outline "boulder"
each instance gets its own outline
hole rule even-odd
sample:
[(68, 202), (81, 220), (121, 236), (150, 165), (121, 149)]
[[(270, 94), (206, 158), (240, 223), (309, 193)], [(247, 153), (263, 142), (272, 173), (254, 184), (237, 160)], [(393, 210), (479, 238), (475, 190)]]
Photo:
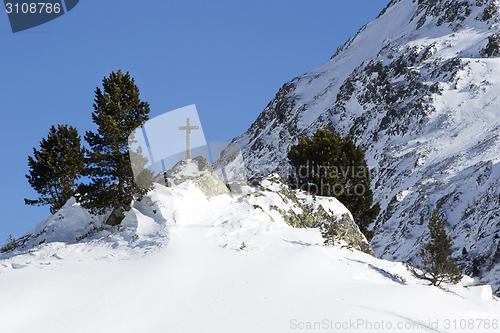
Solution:
[(225, 183), (217, 176), (208, 160), (202, 156), (198, 156), (192, 159), (184, 159), (180, 161), (162, 175), (166, 186), (173, 185), (179, 185), (189, 180), (190, 180), (209, 198), (224, 194), (232, 195)]

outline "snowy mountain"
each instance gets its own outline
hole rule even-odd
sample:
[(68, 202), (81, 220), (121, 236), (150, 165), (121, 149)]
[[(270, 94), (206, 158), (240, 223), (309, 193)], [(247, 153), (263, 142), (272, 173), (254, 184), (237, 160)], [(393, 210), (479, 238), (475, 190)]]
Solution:
[(250, 176), (278, 172), (284, 175), (290, 172), (286, 159), (287, 150), (302, 135), (311, 135), (317, 128), (328, 127), (350, 135), (366, 149), (366, 156), (372, 172), (375, 198), (382, 205), (382, 211), (373, 227), (376, 233), (372, 246), (378, 256), (392, 260), (414, 258), (419, 246), (427, 237), (427, 225), (432, 209), (436, 208), (447, 217), (447, 229), (455, 244), (455, 255), (468, 273), (493, 284), (496, 292), (500, 293), (500, 57), (500, 2), (496, 0), (392, 0), (376, 20), (366, 25), (323, 65), (285, 84), (247, 132), (233, 141), (243, 149)]
[[(325, 245), (317, 228), (293, 228), (290, 216), (300, 217), (309, 208), (308, 216), (313, 216), (321, 210), (330, 217), (350, 217), (350, 213), (334, 198), (311, 197), (301, 192), (292, 191), (275, 175), (261, 179), (250, 186), (242, 184), (237, 192), (208, 197), (196, 179), (187, 179), (172, 187), (158, 186), (143, 199), (134, 203), (119, 227), (104, 226), (105, 216), (92, 216), (72, 200), (20, 240), (20, 247), (0, 255), (0, 302), (1, 332), (278, 332), (315, 328), (347, 331), (394, 331), (471, 332), (488, 332), (499, 326), (500, 302), (493, 296), (490, 285), (478, 285), (467, 276), (457, 285), (444, 285), (443, 289), (428, 286), (410, 275), (403, 264), (378, 259), (349, 245), (354, 239), (350, 236), (333, 247)], [(346, 234), (361, 234), (351, 218), (343, 227)], [(196, 169), (195, 162), (183, 162), (185, 169)]]

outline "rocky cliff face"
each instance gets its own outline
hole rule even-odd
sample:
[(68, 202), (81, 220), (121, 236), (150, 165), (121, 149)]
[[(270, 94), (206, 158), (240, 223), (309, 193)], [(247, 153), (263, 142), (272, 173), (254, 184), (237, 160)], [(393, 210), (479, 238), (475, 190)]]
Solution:
[(350, 135), (365, 148), (369, 165), (373, 172), (373, 188), (376, 200), (381, 203), (382, 211), (373, 227), (376, 233), (372, 245), (377, 255), (387, 259), (402, 260), (413, 258), (427, 235), (427, 222), (433, 207), (438, 209), (448, 218), (447, 230), (454, 240), (455, 252), (466, 272), (493, 284), (495, 291), (500, 292), (500, 47), (500, 27), (499, 0), (392, 0), (376, 20), (366, 25), (325, 64), (285, 84), (246, 133), (234, 140), (244, 151), (249, 176), (277, 172), (286, 175), (290, 170), (286, 160), (287, 149), (302, 135), (310, 135), (318, 128), (325, 126)]

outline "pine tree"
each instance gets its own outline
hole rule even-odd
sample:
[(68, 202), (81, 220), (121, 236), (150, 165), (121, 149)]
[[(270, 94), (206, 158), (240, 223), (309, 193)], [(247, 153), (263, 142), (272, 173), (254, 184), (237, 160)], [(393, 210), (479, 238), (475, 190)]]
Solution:
[(419, 254), (421, 260), (421, 264), (416, 266), (420, 271), (410, 266), (408, 266), (413, 275), (418, 278), (429, 281), (432, 285), (439, 286), (442, 282), (449, 283), (457, 283), (462, 279), (462, 275), (456, 261), (451, 256), (452, 239), (446, 233), (444, 228), (443, 221), (436, 210), (433, 210), (431, 218), (428, 227), (430, 234), (430, 241), (424, 245)]
[(134, 197), (140, 198), (152, 188), (152, 173), (148, 174), (149, 182), (142, 178), (141, 187), (135, 183), (130, 159), (129, 146), (129, 137), (135, 129), (141, 126), (148, 120), (150, 109), (149, 104), (141, 100), (138, 86), (128, 72), (124, 75), (120, 70), (112, 73), (102, 81), (103, 89), (96, 87), (92, 116), (93, 122), (98, 126), (97, 133), (87, 131), (85, 138), (91, 149), (88, 155), (85, 175), (91, 179), (91, 183), (79, 186), (79, 200), (83, 206), (95, 214), (102, 214), (112, 209), (113, 213), (107, 223), (115, 226), (121, 222), (124, 212), (130, 209), (130, 204)]
[(342, 137), (339, 133), (323, 129), (318, 129), (312, 138), (303, 136), (298, 144), (291, 147), (288, 153), (288, 159), (294, 170), (290, 183), (296, 187), (314, 194), (325, 196), (334, 196), (350, 210), (359, 228), (368, 239), (373, 238), (373, 232), (368, 229), (369, 225), (373, 222), (380, 212), (380, 207), (378, 203), (373, 204), (373, 193), (371, 189), (370, 173), (365, 158), (364, 151), (356, 145), (350, 136)]
[(81, 176), (84, 166), (85, 150), (81, 145), (81, 139), (76, 129), (67, 125), (51, 126), (47, 139), (40, 141), (40, 150), (33, 149), (33, 156), (28, 156), (28, 163), (30, 170), (28, 175), (26, 175), (29, 183), (36, 192), (40, 194), (39, 198), (35, 200), (25, 199), (26, 205), (50, 205), (50, 212), (53, 214), (58, 210), (74, 195), (77, 186), (76, 182)]

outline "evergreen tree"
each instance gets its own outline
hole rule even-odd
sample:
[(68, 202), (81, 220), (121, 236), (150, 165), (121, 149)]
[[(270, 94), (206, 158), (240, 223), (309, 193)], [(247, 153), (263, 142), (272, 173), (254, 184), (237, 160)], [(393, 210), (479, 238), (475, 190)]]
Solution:
[(74, 195), (77, 186), (76, 182), (81, 176), (84, 166), (85, 150), (81, 145), (81, 139), (76, 129), (70, 126), (65, 125), (51, 126), (47, 139), (40, 141), (40, 150), (33, 149), (33, 156), (28, 156), (28, 163), (30, 170), (26, 176), (33, 189), (40, 194), (39, 198), (35, 200), (25, 199), (25, 203), (29, 205), (50, 205), (50, 212), (53, 214), (59, 209)]
[(124, 75), (120, 70), (112, 73), (102, 81), (103, 89), (96, 87), (92, 116), (93, 122), (98, 126), (97, 133), (87, 132), (85, 138), (91, 149), (88, 155), (85, 175), (91, 179), (91, 183), (79, 186), (79, 200), (83, 206), (95, 214), (102, 214), (113, 208), (113, 213), (107, 223), (115, 226), (121, 222), (124, 212), (130, 209), (130, 204), (134, 197), (140, 197), (148, 192), (152, 187), (152, 173), (148, 173), (149, 181), (141, 180), (141, 187), (135, 183), (130, 159), (129, 144), (129, 137), (137, 127), (141, 126), (148, 120), (150, 109), (149, 104), (141, 100), (138, 86), (128, 72)]
[(452, 239), (446, 233), (442, 220), (436, 210), (433, 211), (428, 227), (430, 234), (430, 241), (424, 245), (419, 254), (421, 258), (421, 265), (416, 265), (420, 272), (412, 267), (408, 266), (410, 270), (415, 277), (429, 281), (432, 285), (439, 286), (442, 282), (451, 283), (457, 283), (462, 279), (462, 275), (456, 261), (451, 256)]
[(339, 133), (323, 129), (318, 129), (312, 138), (303, 136), (298, 144), (291, 147), (288, 153), (288, 159), (294, 170), (290, 182), (296, 187), (314, 194), (325, 196), (334, 196), (350, 210), (358, 226), (368, 239), (373, 238), (373, 232), (368, 229), (369, 225), (373, 222), (380, 212), (379, 203), (373, 204), (373, 193), (371, 189), (370, 173), (365, 158), (364, 151), (356, 145), (350, 136), (342, 137)]

